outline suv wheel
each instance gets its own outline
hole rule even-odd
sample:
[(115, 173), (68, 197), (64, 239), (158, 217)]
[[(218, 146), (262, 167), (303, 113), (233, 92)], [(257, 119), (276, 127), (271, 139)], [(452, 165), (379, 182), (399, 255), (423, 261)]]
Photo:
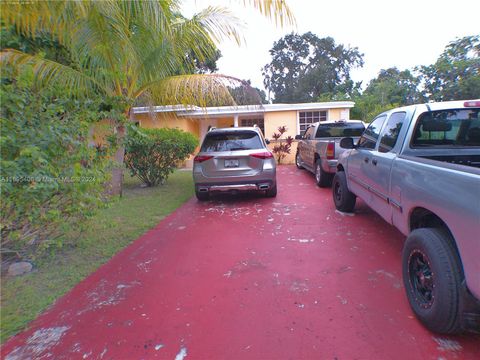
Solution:
[(195, 194), (198, 200), (201, 201), (207, 201), (209, 198), (209, 193), (207, 192), (199, 192), (196, 188), (195, 193)]
[(267, 190), (266, 191), (265, 195), (267, 196), (265, 197), (276, 197), (277, 193), (277, 185), (275, 184), (274, 186)]
[(335, 174), (333, 181), (333, 187), (332, 191), (334, 203), (337, 210), (344, 212), (352, 212), (355, 206), (356, 200), (356, 196), (351, 192), (349, 190), (347, 186), (346, 176), (344, 171), (340, 171)]
[(402, 259), (404, 284), (410, 305), (417, 318), (431, 330), (440, 333), (458, 333), (461, 329), (461, 284), (463, 280), (463, 274), (460, 261), (453, 244), (453, 240), (448, 232), (439, 228), (420, 228), (411, 232), (406, 241), (403, 251)]
[(302, 165), (301, 164), (301, 158), (299, 152), (297, 151), (295, 158), (295, 164), (298, 169), (304, 169)]
[(331, 185), (332, 178), (331, 175), (323, 170), (321, 164), (321, 160), (317, 158), (315, 165), (315, 176), (316, 184), (320, 187), (327, 187)]

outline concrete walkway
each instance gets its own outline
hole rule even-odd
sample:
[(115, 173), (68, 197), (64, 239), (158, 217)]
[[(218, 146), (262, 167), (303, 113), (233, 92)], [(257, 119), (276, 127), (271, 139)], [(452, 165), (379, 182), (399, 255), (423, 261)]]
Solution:
[(276, 200), (255, 196), (221, 198), (204, 203), (191, 200), (77, 286), (34, 322), (28, 330), (11, 339), (2, 348), (2, 358), (10, 359), (221, 359), (480, 359), (480, 337), (471, 335), (457, 337), (437, 335), (426, 330), (414, 317), (408, 305), (402, 284), (400, 257), (404, 237), (360, 202), (354, 216), (345, 216), (335, 211), (330, 190), (317, 188), (311, 175), (292, 166), (281, 166), (278, 173), (279, 191)]

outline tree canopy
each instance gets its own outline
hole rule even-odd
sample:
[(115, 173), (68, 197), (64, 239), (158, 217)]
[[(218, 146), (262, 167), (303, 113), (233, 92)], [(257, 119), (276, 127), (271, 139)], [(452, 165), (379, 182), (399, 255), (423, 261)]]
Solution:
[[(33, 55), (26, 52), (12, 49), (3, 50), (1, 54), (2, 64), (29, 65), (33, 67), (37, 84), (54, 82), (63, 85), (75, 95), (97, 95), (122, 98), (128, 108), (141, 96), (150, 98), (154, 104), (189, 104), (204, 105), (221, 101), (227, 103), (234, 102), (228, 90), (232, 83), (238, 83), (238, 79), (212, 74), (193, 74), (196, 65), (215, 58), (217, 51), (215, 43), (223, 39), (233, 39), (239, 43), (243, 40), (238, 30), (239, 20), (225, 8), (210, 6), (188, 19), (180, 15), (180, 0), (124, 1), (107, 0), (99, 1), (63, 1), (5, 2), (1, 4), (2, 21), (5, 26), (15, 26), (22, 35), (34, 38), (47, 33), (70, 53), (74, 66), (65, 65), (40, 53)], [(293, 16), (284, 1), (276, 0), (263, 1), (257, 0), (243, 1), (254, 7), (262, 13), (280, 23), (293, 22)]]
[(473, 36), (468, 36), (455, 40), (448, 44), (442, 53), (434, 64), (426, 66), (420, 66), (416, 68), (420, 72), (426, 94), (430, 100), (440, 101), (480, 98), (480, 34)]
[(263, 67), (262, 72), (266, 89), (274, 94), (274, 102), (283, 103), (303, 102), (314, 101), (324, 93), (335, 93), (339, 87), (343, 87), (342, 91), (347, 92), (352, 91), (355, 86), (350, 77), (350, 69), (363, 66), (363, 56), (357, 48), (352, 48), (336, 43), (332, 37), (320, 38), (310, 32), (301, 35), (292, 33), (275, 42), (270, 52), (273, 61)]

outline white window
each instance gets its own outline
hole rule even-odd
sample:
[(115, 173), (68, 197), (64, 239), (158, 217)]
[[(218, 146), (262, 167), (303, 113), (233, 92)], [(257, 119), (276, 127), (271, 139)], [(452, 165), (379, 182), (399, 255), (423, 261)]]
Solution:
[(301, 111), (303, 112), (299, 112), (299, 131), (301, 135), (304, 132), (308, 126), (314, 123), (321, 121), (326, 121), (327, 119), (327, 111)]
[(240, 125), (243, 127), (252, 127), (255, 125), (257, 125), (261, 130), (263, 134), (265, 134), (264, 127), (264, 119), (262, 118), (250, 118), (248, 119), (240, 119)]

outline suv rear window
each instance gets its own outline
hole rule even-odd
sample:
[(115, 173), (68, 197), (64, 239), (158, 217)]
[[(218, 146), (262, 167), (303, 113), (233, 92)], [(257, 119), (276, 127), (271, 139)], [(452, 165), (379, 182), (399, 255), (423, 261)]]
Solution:
[(480, 147), (480, 109), (476, 108), (474, 109), (458, 109), (434, 111), (425, 113), (420, 116), (412, 140), (412, 147), (454, 147), (458, 146), (467, 147)]
[(363, 124), (359, 123), (336, 123), (332, 124), (320, 125), (317, 130), (316, 137), (357, 137), (361, 136), (365, 128)]
[(262, 149), (263, 147), (262, 141), (257, 133), (252, 131), (237, 131), (233, 132), (224, 132), (208, 133), (203, 143), (200, 152), (215, 152), (228, 151), (243, 150)]

